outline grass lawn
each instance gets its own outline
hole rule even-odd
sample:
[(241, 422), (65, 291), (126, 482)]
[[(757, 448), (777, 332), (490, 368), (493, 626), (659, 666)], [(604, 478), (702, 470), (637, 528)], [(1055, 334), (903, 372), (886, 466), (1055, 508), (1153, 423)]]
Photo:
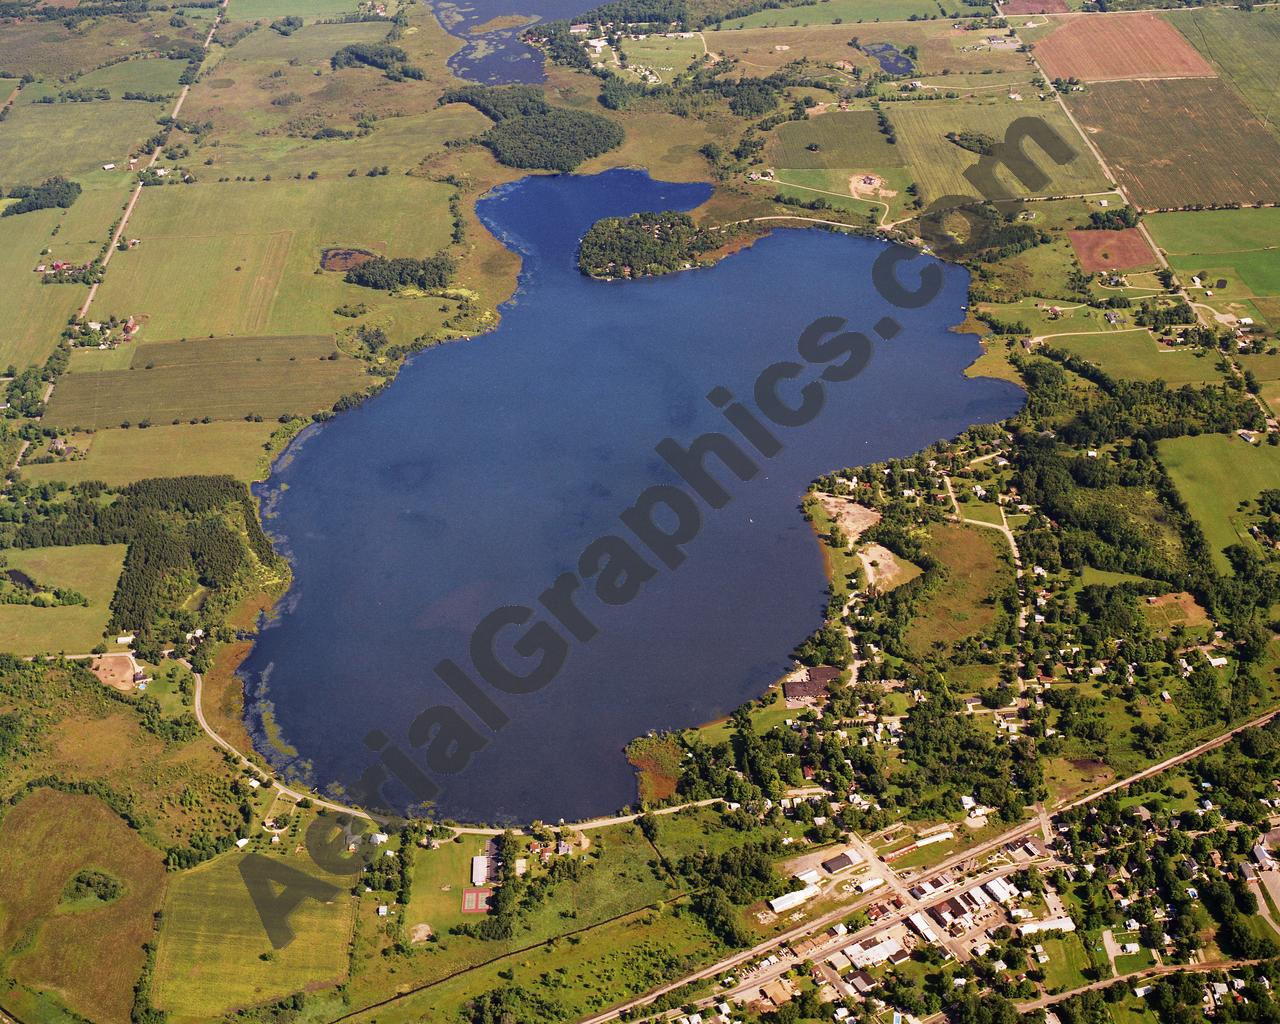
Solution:
[(148, 429), (105, 429), (83, 436), (88, 449), (83, 458), (23, 466), (20, 474), (23, 480), (35, 482), (58, 480), (74, 483), (86, 480), (101, 480), (112, 486), (121, 486), (139, 479), (190, 474), (229, 474), (247, 482), (259, 477), (263, 445), (280, 425), (274, 421), (260, 423), (231, 420), (210, 423), (154, 426)]
[(1045, 984), (1050, 991), (1075, 989), (1088, 983), (1084, 971), (1091, 966), (1089, 957), (1078, 935), (1074, 933), (1069, 933), (1060, 938), (1045, 938), (1041, 942), (1050, 960), (1041, 966), (1045, 975)]
[(388, 256), (427, 256), (449, 245), (451, 221), (447, 206), (452, 186), (405, 176), (351, 179), (157, 187), (144, 190), (130, 224), (130, 234), (142, 240), (139, 248), (116, 255), (96, 300), (97, 308), (148, 318), (139, 336), (142, 344), (187, 337), (276, 334), (326, 334), (357, 323), (332, 312), (342, 304), (363, 303), (373, 309), (366, 321), (380, 324), (393, 341), (406, 342), (444, 319), (439, 298), (405, 299), (344, 283), (339, 272), (317, 272), (324, 247), (357, 247)]
[(100, 642), (110, 616), (109, 604), (122, 568), (126, 547), (121, 545), (87, 545), (7, 550), (4, 555), (7, 566), (24, 572), (42, 586), (71, 588), (88, 598), (89, 606), (70, 605), (48, 608), (11, 604), (0, 605), (0, 650), (23, 655), (44, 652), (86, 653)]
[(979, 634), (995, 621), (995, 607), (992, 598), (998, 587), (1011, 581), (1012, 573), (1002, 555), (1007, 549), (1003, 537), (995, 531), (980, 527), (947, 523), (931, 525), (926, 550), (943, 564), (945, 575), (940, 585), (923, 600), (916, 615), (908, 628), (907, 639), (912, 649), (922, 653), (929, 651), (935, 642), (950, 643)]
[(1280, 447), (1250, 445), (1233, 435), (1204, 434), (1197, 437), (1174, 438), (1159, 443), (1159, 455), (1184, 501), (1204, 531), (1216, 565), (1222, 572), (1230, 569), (1222, 549), (1236, 543), (1249, 543), (1244, 518), (1236, 511), (1239, 503), (1255, 498), (1262, 490), (1275, 487), (1280, 480)]
[[(6, 812), (0, 833), (0, 925), (0, 958), (5, 958), (5, 973), (33, 989), (48, 991), (81, 1016), (108, 1024), (128, 1024), (133, 1000), (133, 985), (144, 965), (142, 945), (152, 937), (154, 913), (160, 906), (166, 878), (161, 856), (97, 798), (40, 788)], [(123, 883), (124, 892), (112, 902), (67, 904), (62, 901), (64, 886), (84, 868), (100, 871)]]
[(154, 976), (153, 1002), (176, 1017), (214, 1018), (235, 1007), (270, 1001), (311, 985), (338, 982), (346, 978), (354, 904), (349, 892), (351, 877), (325, 875), (304, 855), (277, 858), (282, 863), (339, 886), (339, 893), (329, 904), (307, 899), (288, 917), (296, 938), (265, 961), (259, 955), (271, 951), (271, 945), (238, 867), (245, 856), (235, 850), (173, 877), (165, 903)]
[(1163, 380), (1174, 387), (1186, 383), (1221, 383), (1222, 375), (1216, 367), (1219, 357), (1215, 354), (1187, 348), (1168, 348), (1157, 343), (1144, 327), (1099, 334), (1066, 335), (1049, 339), (1049, 344), (1095, 364), (1114, 377), (1144, 381)]
[(1203, 254), (1256, 250), (1274, 246), (1276, 237), (1280, 234), (1280, 207), (1267, 207), (1252, 209), (1192, 211), (1150, 214), (1143, 219), (1157, 244), (1170, 255)]
[(195, 339), (141, 346), (131, 369), (83, 373), (69, 372), (59, 381), (43, 421), (53, 427), (105, 428), (148, 421), (158, 425), (206, 417), (227, 421), (257, 414), (271, 421), (284, 414), (303, 414), (330, 406), (342, 395), (361, 390), (369, 381), (360, 362), (349, 357), (328, 358), (337, 351), (330, 336)]
[(462, 842), (445, 842), (436, 850), (415, 850), (410, 904), (404, 921), (411, 932), (416, 925), (426, 924), (438, 935), (443, 935), (453, 926), (476, 919), (476, 915), (462, 914), (462, 890), (470, 886), (471, 858), (484, 852), (485, 839), (478, 836), (464, 836)]

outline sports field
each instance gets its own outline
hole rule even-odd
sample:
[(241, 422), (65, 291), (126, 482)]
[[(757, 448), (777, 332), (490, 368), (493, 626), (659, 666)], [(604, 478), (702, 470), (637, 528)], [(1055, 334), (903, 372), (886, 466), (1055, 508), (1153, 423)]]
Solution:
[(236, 850), (172, 878), (165, 904), (154, 977), (153, 1003), (176, 1016), (215, 1020), (233, 1008), (270, 1001), (313, 985), (341, 982), (348, 973), (347, 951), (353, 925), (354, 901), (350, 894), (351, 876), (324, 875), (305, 855), (261, 855), (339, 887), (331, 903), (305, 899), (288, 919), (296, 937), (286, 947), (273, 951), (239, 869), (244, 856)]
[(978, 132), (1002, 140), (1011, 122), (1034, 113), (1075, 150), (1075, 156), (1066, 163), (1058, 166), (1033, 144), (1027, 150), (1048, 178), (1047, 183), (1031, 192), (1002, 168), (997, 173), (998, 180), (1014, 195), (1067, 195), (1102, 191), (1109, 187), (1105, 177), (1087, 149), (1078, 143), (1078, 135), (1057, 106), (1041, 105), (1034, 106), (1003, 100), (979, 102), (947, 101), (885, 104), (884, 108), (896, 130), (906, 165), (912, 170), (927, 202), (949, 195), (978, 196), (979, 192), (964, 176), (965, 171), (979, 164), (978, 155), (946, 140), (949, 132)]
[(345, 303), (362, 302), (385, 314), (383, 326), (393, 341), (407, 341), (430, 327), (440, 300), (396, 300), (384, 293), (345, 284), (338, 273), (316, 273), (323, 248), (333, 246), (360, 248), (385, 255), (424, 257), (444, 248), (450, 241), (449, 185), (399, 175), (371, 178), (362, 175), (351, 179), (155, 187), (143, 191), (130, 224), (130, 234), (142, 240), (138, 248), (115, 255), (95, 303), (101, 309), (147, 318), (139, 339), (145, 344), (186, 337), (275, 334), (326, 334), (352, 324), (332, 311)]
[(1142, 233), (1136, 228), (1117, 230), (1073, 230), (1068, 233), (1072, 247), (1085, 272), (1095, 272), (1105, 270), (1135, 270), (1156, 268), (1157, 261)]
[(1280, 126), (1280, 15), (1275, 8), (1261, 7), (1252, 12), (1229, 7), (1212, 6), (1167, 13), (1167, 17), (1205, 57), (1217, 67), (1221, 75), (1239, 90), (1246, 103), (1257, 117), (1275, 129)]
[(42, 586), (72, 589), (89, 599), (89, 606), (65, 605), (53, 607), (0, 603), (0, 651), (28, 655), (43, 652), (77, 654), (85, 653), (101, 642), (110, 614), (109, 604), (119, 578), (126, 550), (124, 545), (78, 545), (72, 546), (5, 550), (4, 556), (6, 567), (23, 571)]
[(466, 836), (463, 842), (445, 842), (436, 850), (415, 850), (410, 901), (405, 920), (409, 930), (419, 929), (419, 935), (425, 935), (422, 925), (438, 936), (447, 934), (450, 928), (467, 920), (462, 911), (462, 892), (470, 883), (471, 858), (484, 852), (485, 842), (483, 837)]
[(1094, 84), (1082, 93), (1072, 93), (1068, 100), (1076, 116), (1115, 173), (1142, 208), (1166, 209), (1199, 203), (1212, 204), (1275, 202), (1280, 199), (1280, 141), (1248, 110), (1230, 85), (1220, 80), (1189, 79), (1183, 80), (1112, 82)]
[[(154, 912), (159, 909), (166, 878), (160, 854), (96, 798), (39, 788), (6, 812), (0, 832), (0, 916), (0, 956), (18, 954), (6, 962), (6, 973), (34, 989), (50, 991), (84, 1018), (105, 1024), (129, 1024), (134, 984), (144, 965), (143, 944), (152, 938)], [(85, 868), (103, 873), (123, 884), (123, 893), (111, 902), (64, 903), (63, 888)]]
[(1050, 78), (1077, 78), (1090, 82), (1140, 78), (1215, 77), (1216, 71), (1169, 22), (1154, 14), (1138, 13), (1114, 17), (1096, 17), (1085, 15), (1057, 20), (1053, 31), (1036, 43), (1035, 55)]
[(111, 486), (120, 486), (140, 479), (191, 474), (231, 475), (248, 482), (256, 478), (264, 444), (279, 426), (275, 420), (261, 423), (230, 420), (202, 424), (160, 425), (145, 429), (104, 429), (84, 436), (76, 445), (87, 450), (83, 457), (49, 463), (21, 466), (21, 479), (34, 482), (57, 480), (74, 483), (86, 480), (100, 480)]
[(341, 396), (362, 389), (368, 382), (361, 363), (347, 356), (329, 357), (337, 352), (330, 335), (195, 339), (141, 346), (130, 369), (66, 374), (58, 382), (44, 419), (48, 426), (101, 428), (148, 422), (158, 425), (203, 418), (230, 420), (256, 415), (272, 420), (286, 413), (302, 414), (327, 408)]
[(1237, 510), (1240, 503), (1252, 500), (1263, 490), (1280, 486), (1280, 447), (1248, 444), (1235, 435), (1205, 434), (1200, 436), (1175, 438), (1159, 442), (1159, 456), (1191, 513), (1203, 529), (1216, 566), (1222, 571), (1230, 569), (1222, 549), (1237, 543), (1249, 543), (1245, 517)]
[(1081, 334), (1049, 338), (1048, 344), (1096, 364), (1109, 374), (1118, 378), (1147, 381), (1159, 379), (1176, 386), (1186, 383), (1222, 382), (1222, 374), (1216, 367), (1219, 357), (1186, 348), (1167, 348), (1156, 342), (1144, 327), (1105, 334)]

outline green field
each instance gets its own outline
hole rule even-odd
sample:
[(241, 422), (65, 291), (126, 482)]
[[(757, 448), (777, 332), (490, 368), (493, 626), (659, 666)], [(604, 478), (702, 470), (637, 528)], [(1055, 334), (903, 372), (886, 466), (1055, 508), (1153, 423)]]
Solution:
[(58, 383), (44, 418), (47, 425), (60, 428), (101, 428), (146, 422), (159, 425), (206, 417), (228, 420), (257, 415), (271, 420), (287, 413), (304, 414), (331, 406), (339, 397), (360, 390), (370, 382), (358, 361), (345, 356), (329, 359), (336, 351), (330, 336), (215, 338), (161, 343), (140, 347), (131, 369), (66, 373)]
[(58, 480), (74, 483), (86, 480), (100, 480), (111, 486), (121, 486), (136, 480), (165, 475), (206, 474), (228, 474), (249, 482), (259, 476), (264, 444), (279, 425), (275, 421), (259, 423), (232, 420), (192, 425), (187, 424), (154, 426), (146, 430), (104, 429), (75, 440), (77, 448), (88, 447), (84, 457), (42, 464), (24, 465), (21, 469), (22, 479), (34, 482)]
[(185, 66), (185, 62), (160, 58), (135, 58), (95, 70), (78, 78), (75, 83), (76, 88), (106, 88), (111, 92), (113, 99), (118, 99), (127, 91), (176, 95), (180, 89), (179, 78)]
[(20, 654), (47, 652), (86, 653), (100, 642), (110, 616), (109, 602), (114, 593), (125, 555), (125, 545), (77, 545), (73, 546), (6, 550), (4, 556), (7, 567), (24, 572), (42, 586), (70, 588), (89, 598), (89, 606), (72, 605), (44, 608), (28, 605), (0, 604), (0, 650)]
[(700, 39), (696, 35), (692, 38), (671, 38), (655, 34), (640, 40), (626, 39), (622, 45), (629, 69), (639, 66), (646, 67), (656, 73), (663, 82), (668, 82), (677, 74), (686, 70), (694, 59), (701, 58), (706, 51)]
[(130, 223), (129, 234), (142, 240), (137, 249), (117, 254), (95, 302), (95, 309), (149, 318), (139, 336), (143, 343), (186, 337), (276, 334), (325, 334), (353, 324), (332, 311), (344, 303), (362, 302), (373, 308), (391, 339), (404, 342), (441, 320), (439, 299), (405, 300), (343, 283), (341, 273), (317, 273), (324, 247), (355, 247), (390, 256), (428, 256), (449, 244), (451, 223), (447, 207), (451, 186), (400, 175), (374, 178), (157, 187), (144, 190)]
[(1261, 8), (1253, 12), (1228, 8), (1204, 8), (1165, 15), (1204, 56), (1217, 66), (1223, 76), (1237, 88), (1254, 114), (1274, 129), (1280, 127), (1280, 66), (1276, 63), (1280, 52), (1280, 17), (1273, 8)]
[[(58, 92), (58, 88), (25, 88), (7, 119), (0, 126), (0, 143), (6, 150), (4, 181), (34, 183), (57, 173), (83, 182), (86, 177), (99, 182), (115, 177), (126, 177), (129, 152), (156, 131), (156, 119), (171, 112), (167, 104), (115, 99), (83, 103), (43, 103), (35, 101), (42, 92)], [(104, 172), (101, 166), (111, 162), (118, 166), (114, 172)]]
[(977, 196), (979, 191), (962, 175), (981, 159), (975, 154), (946, 140), (947, 132), (973, 131), (1003, 140), (1009, 125), (1019, 118), (1033, 116), (1043, 121), (1077, 149), (1075, 157), (1064, 165), (1056, 165), (1031, 144), (1030, 151), (1049, 180), (1043, 187), (1030, 191), (1001, 168), (996, 177), (1014, 195), (1067, 195), (1104, 191), (1109, 183), (1086, 148), (1074, 145), (1077, 134), (1057, 105), (1033, 104), (1002, 99), (982, 102), (954, 101), (927, 101), (884, 104), (884, 109), (895, 128), (906, 165), (911, 169), (928, 202), (947, 195)]
[(1075, 989), (1088, 983), (1084, 972), (1090, 967), (1090, 961), (1078, 933), (1069, 933), (1060, 938), (1045, 938), (1041, 943), (1050, 959), (1048, 963), (1040, 965), (1045, 974), (1045, 984), (1050, 991)]
[(1280, 414), (1280, 354), (1270, 353), (1266, 354), (1247, 354), (1236, 357), (1243, 369), (1252, 372), (1259, 381), (1259, 395), (1269, 407), (1273, 414)]
[(353, 166), (362, 173), (370, 167), (387, 165), (398, 175), (415, 166), (428, 155), (442, 151), (445, 141), (478, 135), (493, 123), (473, 107), (463, 104), (450, 104), (435, 110), (382, 120), (371, 135), (361, 138), (320, 141), (279, 134), (260, 135), (238, 134), (220, 145), (209, 155), (214, 161), (212, 172), (220, 176), (262, 176), (266, 174), (278, 178), (298, 173), (306, 175), (315, 170), (323, 179), (344, 178)]
[(471, 858), (484, 852), (485, 842), (483, 837), (465, 836), (462, 842), (445, 842), (437, 850), (415, 850), (410, 904), (405, 917), (406, 925), (410, 932), (419, 925), (426, 925), (437, 935), (447, 934), (450, 928), (476, 916), (462, 914), (462, 890), (470, 886)]
[[(939, 17), (939, 5), (923, 0), (820, 0), (816, 3), (779, 9), (769, 9), (724, 22), (722, 28), (727, 29), (846, 24), (885, 21), (906, 21), (914, 17), (926, 19)], [(949, 13), (953, 16), (973, 16), (992, 13), (990, 8), (957, 5)]]
[(354, 13), (357, 7), (357, 0), (232, 0), (228, 10), (228, 18), (239, 20), (279, 19), (290, 14), (311, 18), (331, 17), (347, 13)]
[[(144, 965), (143, 943), (152, 938), (154, 912), (160, 907), (166, 876), (161, 857), (97, 798), (38, 789), (6, 812), (0, 833), (0, 961), (5, 962), (5, 974), (33, 990), (50, 992), (84, 1018), (105, 1024), (128, 1024), (133, 1000), (133, 985)], [(63, 888), (83, 868), (102, 872), (123, 883), (123, 894), (111, 903), (62, 903)]]
[(1222, 550), (1232, 544), (1249, 542), (1244, 519), (1236, 510), (1240, 503), (1255, 498), (1263, 490), (1280, 486), (1280, 447), (1266, 445), (1252, 446), (1233, 435), (1205, 434), (1200, 436), (1175, 438), (1159, 442), (1159, 456), (1191, 513), (1203, 529), (1216, 565), (1224, 572), (1230, 568)]
[(269, 1001), (316, 984), (338, 982), (346, 977), (354, 902), (349, 893), (351, 876), (327, 876), (303, 856), (272, 859), (340, 887), (338, 894), (329, 904), (307, 899), (288, 918), (296, 936), (286, 947), (273, 951), (238, 867), (245, 856), (233, 851), (172, 878), (165, 903), (154, 977), (153, 1003), (178, 1018), (215, 1019), (232, 1008)]
[[(875, 112), (868, 110), (834, 111), (811, 117), (807, 120), (786, 122), (775, 130), (768, 150), (769, 158), (777, 167), (804, 169), (849, 169), (850, 174), (856, 169), (870, 170), (902, 166), (903, 156), (900, 147), (890, 144), (879, 129)], [(819, 146), (816, 151), (807, 148), (811, 145)]]
[(1104, 334), (1087, 334), (1052, 337), (1048, 342), (1052, 347), (1061, 349), (1096, 364), (1109, 374), (1119, 378), (1148, 381), (1159, 379), (1176, 386), (1186, 383), (1222, 382), (1222, 374), (1216, 368), (1219, 358), (1216, 354), (1187, 348), (1168, 348), (1157, 343), (1144, 327)]
[(34, 268), (54, 257), (81, 265), (97, 256), (109, 238), (109, 230), (128, 198), (128, 183), (121, 177), (108, 188), (85, 189), (70, 209), (48, 209), (0, 218), (0, 270), (6, 285), (0, 293), (0, 368), (13, 364), (21, 368), (33, 363), (42, 363), (52, 352), (69, 317), (77, 309), (87, 293), (86, 287), (78, 284), (45, 284)]
[[(1198, 298), (1218, 309), (1262, 319), (1274, 327), (1280, 315), (1280, 249), (1275, 241), (1280, 237), (1280, 208), (1265, 207), (1248, 209), (1168, 213), (1148, 217), (1147, 224), (1158, 245), (1167, 253), (1170, 264), (1179, 274), (1180, 280)], [(1201, 275), (1214, 296), (1206, 297), (1203, 289), (1192, 290), (1191, 277)], [(1224, 288), (1216, 286), (1219, 279), (1228, 282)]]
[(981, 527), (945, 523), (930, 527), (926, 550), (941, 562), (945, 571), (941, 584), (924, 598), (907, 631), (907, 641), (914, 651), (929, 652), (935, 643), (951, 643), (977, 635), (991, 626), (995, 619), (995, 605), (990, 599), (1001, 585), (1007, 585), (1013, 576), (1001, 556), (1007, 551), (1006, 542), (997, 531)]

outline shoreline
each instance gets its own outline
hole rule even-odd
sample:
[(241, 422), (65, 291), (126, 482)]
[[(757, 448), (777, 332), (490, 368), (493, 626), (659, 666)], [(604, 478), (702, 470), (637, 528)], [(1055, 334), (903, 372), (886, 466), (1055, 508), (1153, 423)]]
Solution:
[[(429, 349), (459, 341), (467, 341), (490, 334), (502, 324), (505, 307), (519, 300), (527, 285), (529, 250), (520, 239), (505, 231), (499, 231), (479, 216), (478, 205), (482, 200), (496, 198), (519, 182), (549, 175), (531, 174), (522, 178), (497, 183), (478, 196), (474, 208), (481, 226), (518, 260), (515, 290), (494, 310), (495, 318), (482, 333), (442, 339), (406, 353), (394, 373), (366, 394), (366, 400), (375, 397), (399, 378), (401, 370)], [(274, 501), (282, 491), (269, 487), (272, 476), (290, 461), (300, 446), (318, 435), (320, 427), (341, 414), (334, 414), (304, 425), (269, 462), (266, 475), (250, 485), (263, 527), (271, 540), (273, 548), (290, 566), (290, 580), (286, 588), (271, 600), (270, 607), (262, 610), (259, 617), (273, 615), (293, 590), (295, 573), (293, 557), (282, 535), (269, 529), (270, 520), (274, 517)], [(287, 777), (288, 765), (279, 765), (272, 752), (261, 749), (265, 745), (278, 749), (281, 742), (287, 745), (287, 739), (275, 724), (270, 738), (266, 735), (260, 715), (255, 717), (251, 708), (271, 709), (270, 696), (264, 687), (251, 695), (249, 683), (236, 668), (235, 677), (240, 680), (240, 719), (250, 742), (252, 754), (267, 764), (273, 778), (313, 793), (316, 799), (328, 801), (315, 782)], [(811, 229), (810, 224), (784, 225), (773, 219), (753, 218), (733, 223), (756, 229), (739, 238), (729, 240), (708, 263), (679, 268), (664, 274), (647, 276), (662, 277), (718, 266), (721, 261), (751, 247), (757, 242), (774, 234), (777, 227), (784, 230)], [(887, 245), (898, 244), (879, 233), (870, 233), (855, 226), (823, 222), (822, 226), (832, 233), (846, 233)], [(810, 522), (811, 538), (818, 544), (826, 586), (832, 586), (832, 565), (829, 553)], [(707, 722), (695, 723), (671, 731), (677, 735), (712, 727), (728, 720), (731, 715), (724, 715)], [(635, 775), (633, 793), (636, 802), (640, 799), (638, 771), (626, 756), (626, 746), (642, 737), (631, 736), (618, 751), (624, 762), (631, 766)], [(568, 177), (590, 177), (615, 171), (624, 171), (649, 175), (647, 169), (625, 166), (585, 175), (564, 175)], [(772, 681), (757, 695), (746, 699), (756, 702), (780, 687), (785, 673)], [(380, 814), (344, 804), (352, 812), (378, 821)], [(981, 346), (980, 336), (973, 332), (956, 330), (965, 322), (962, 318), (947, 329), (958, 334), (972, 334)], [(712, 200), (715, 186), (711, 182), (673, 183), (669, 184), (707, 184), (714, 190), (695, 210)], [(255, 636), (247, 641), (251, 645), (239, 663), (251, 656), (258, 638), (255, 628)], [(488, 828), (482, 823), (468, 823), (457, 826), (464, 828)], [(511, 826), (518, 829), (528, 826), (528, 820), (520, 819)], [(626, 803), (619, 809), (619, 813), (627, 813), (634, 803)], [(984, 352), (980, 352), (962, 373), (981, 359)], [(586, 280), (598, 281), (603, 280), (579, 271)], [(778, 218), (807, 222), (810, 218)], [(797, 501), (802, 503), (806, 491), (797, 496)], [(933, 256), (928, 257), (946, 263), (952, 262)], [(263, 595), (249, 595), (248, 601)]]

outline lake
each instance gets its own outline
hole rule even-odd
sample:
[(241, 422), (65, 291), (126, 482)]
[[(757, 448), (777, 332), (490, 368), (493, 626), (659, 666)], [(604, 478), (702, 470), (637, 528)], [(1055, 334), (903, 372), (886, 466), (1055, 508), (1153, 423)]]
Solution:
[(475, 0), (471, 3), (457, 4), (437, 1), (432, 7), (445, 29), (466, 41), (466, 45), (449, 60), (449, 66), (458, 77), (490, 85), (539, 83), (545, 80), (542, 52), (521, 41), (520, 36), (527, 25), (510, 28), (501, 28), (477, 34), (473, 30), (501, 17), (523, 15), (541, 22), (572, 18), (591, 8), (580, 0), (543, 0), (528, 6), (537, 9), (515, 10), (516, 5), (500, 0)]
[[(797, 506), (811, 480), (829, 470), (910, 454), (977, 423), (998, 421), (1019, 409), (1024, 397), (1011, 383), (962, 376), (981, 349), (976, 337), (947, 331), (964, 316), (967, 273), (946, 265), (938, 298), (920, 310), (895, 309), (876, 292), (870, 270), (884, 243), (832, 232), (784, 228), (709, 268), (637, 281), (600, 282), (576, 270), (577, 240), (599, 218), (646, 210), (691, 209), (708, 198), (709, 186), (656, 182), (640, 171), (615, 170), (597, 176), (537, 176), (498, 188), (477, 205), (484, 224), (524, 257), (519, 289), (493, 334), (420, 352), (379, 396), (301, 436), (261, 490), (268, 526), (294, 564), (294, 585), (244, 665), (249, 723), (265, 756), (323, 789), (352, 785), (375, 759), (365, 736), (422, 760), (409, 743), (412, 720), (432, 751), (446, 722), (463, 722), (484, 744), (450, 774), (431, 771), (439, 813), (468, 821), (573, 819), (608, 812), (634, 799), (634, 781), (621, 748), (639, 734), (711, 721), (761, 693), (789, 667), (788, 652), (821, 622), (826, 590), (820, 548)], [(729, 497), (720, 509), (697, 501), (701, 522), (673, 569), (642, 548), (618, 517), (652, 486), (682, 483), (654, 448), (666, 438), (686, 446), (705, 431), (723, 432), (751, 451), (707, 395), (723, 387), (753, 408), (754, 382), (768, 366), (797, 359), (797, 338), (819, 317), (838, 317), (865, 334), (889, 314), (904, 327), (891, 342), (875, 338), (871, 359), (859, 377), (825, 385), (825, 406), (807, 425), (774, 429), (782, 451), (753, 457), (759, 472), (744, 481), (711, 458), (706, 463)], [(628, 536), (652, 566), (627, 603), (606, 604), (588, 581), (574, 600), (595, 634), (562, 610), (558, 621), (537, 602), (560, 575), (580, 572), (580, 553), (601, 536)], [(534, 693), (505, 693), (480, 679), (469, 648), (473, 629), (502, 606), (539, 610), (499, 633), (498, 658), (511, 672), (526, 673), (540, 655), (535, 646), (512, 648), (526, 633), (561, 644), (564, 665)], [(432, 668), (450, 658), (483, 696), (468, 702), (508, 721), (490, 730)], [(685, 523), (677, 510), (648, 517), (666, 533)], [(393, 805), (414, 802), (393, 779), (382, 795)], [(807, 371), (779, 391), (794, 404)]]

